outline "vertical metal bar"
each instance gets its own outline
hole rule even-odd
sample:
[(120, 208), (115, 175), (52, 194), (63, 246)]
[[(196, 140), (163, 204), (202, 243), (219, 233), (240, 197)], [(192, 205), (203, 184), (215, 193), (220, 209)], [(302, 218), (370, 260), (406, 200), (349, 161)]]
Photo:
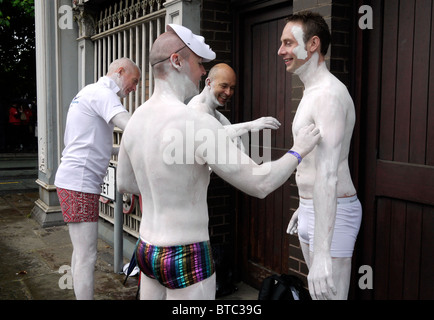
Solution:
[(117, 59), (117, 53), (116, 49), (117, 47), (117, 43), (116, 34), (113, 34), (112, 37), (112, 49), (113, 61)]
[(103, 42), (102, 59), (102, 74), (99, 75), (102, 76), (106, 74), (107, 72), (107, 38), (103, 38)]
[(98, 41), (95, 41), (94, 48), (94, 81), (96, 81), (98, 73)]
[(146, 100), (146, 77), (147, 61), (146, 56), (147, 58), (146, 45), (146, 25), (144, 22), (142, 25), (142, 39), (141, 44), (142, 48), (142, 94), (141, 103), (143, 104)]
[(112, 45), (111, 39), (112, 41), (112, 39), (109, 35), (107, 38), (107, 66), (110, 65), (113, 60), (112, 57), (112, 49), (111, 51)]
[(98, 41), (98, 60), (97, 58), (98, 64), (98, 71), (97, 75), (96, 80), (100, 77), (102, 73), (101, 66), (102, 47), (101, 42), (102, 44), (102, 40), (100, 38)]
[[(131, 28), (128, 30), (129, 36), (129, 41), (128, 39), (129, 45), (129, 58), (132, 59), (133, 59), (133, 55), (134, 37), (134, 30), (135, 29)], [(133, 97), (134, 99), (134, 92), (130, 92), (129, 95), (129, 107), (128, 109), (131, 116), (135, 108), (134, 107), (133, 102), (134, 102)]]
[[(136, 29), (135, 40), (135, 47), (136, 51), (135, 56), (135, 61), (136, 63), (139, 67), (140, 69), (140, 30), (139, 26), (136, 26), (135, 29)], [(137, 109), (140, 104), (140, 102), (139, 97), (140, 99), (140, 94), (138, 90), (135, 93), (135, 100), (134, 111)]]
[(116, 197), (114, 213), (114, 273), (121, 273), (123, 266), (123, 195), (116, 190)]
[[(150, 21), (149, 24), (149, 49), (151, 50), (153, 42), (153, 21)], [(149, 71), (149, 96), (150, 98), (153, 92), (153, 77), (152, 68), (150, 68)]]

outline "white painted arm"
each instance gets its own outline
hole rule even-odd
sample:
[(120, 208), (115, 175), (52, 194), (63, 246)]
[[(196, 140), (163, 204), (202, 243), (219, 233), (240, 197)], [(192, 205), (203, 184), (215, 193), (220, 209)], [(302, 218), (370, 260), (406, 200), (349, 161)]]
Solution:
[(344, 109), (334, 97), (324, 97), (320, 100), (323, 101), (318, 108), (318, 112), (314, 118), (315, 123), (321, 129), (322, 139), (316, 149), (315, 159), (316, 169), (316, 174), (313, 195), (315, 214), (314, 239), (314, 248), (312, 264), (308, 276), (309, 291), (315, 299), (330, 299), (332, 294), (336, 294), (336, 290), (332, 276), (332, 264), (330, 251), (334, 228), (336, 215), (337, 201), (337, 178), (340, 155), (343, 140), (345, 132), (345, 125), (346, 113)]
[[(252, 196), (260, 198), (264, 198), (269, 194), (285, 183), (298, 165), (298, 159), (292, 155), (287, 153), (283, 155), (280, 159), (259, 165), (238, 149), (231, 139), (227, 138), (222, 146), (220, 138), (213, 152), (207, 152), (206, 156), (202, 155), (196, 155), (204, 160), (217, 175), (240, 190)], [(318, 142), (320, 138), (319, 130), (312, 125), (301, 129), (291, 149), (297, 152), (303, 157), (311, 151)], [(218, 127), (211, 126), (217, 136)]]
[(123, 143), (121, 143), (118, 160), (117, 169), (117, 175), (116, 180), (118, 191), (121, 193), (140, 194), (140, 192), (136, 179), (134, 171), (132, 167), (131, 162), (129, 156), (124, 147)]
[[(130, 114), (127, 112), (121, 112), (114, 116), (110, 121), (110, 123), (114, 124), (114, 125), (124, 131), (130, 118)], [(112, 155), (118, 155), (119, 153), (119, 147), (113, 147), (112, 150)]]
[(130, 114), (127, 112), (121, 112), (114, 116), (110, 121), (114, 125), (122, 130), (125, 130), (126, 127), (128, 122), (130, 119)]
[(225, 125), (225, 129), (226, 129), (230, 137), (233, 138), (238, 137), (248, 132), (256, 132), (265, 129), (272, 129), (277, 130), (280, 126), (280, 122), (273, 117), (262, 117), (255, 120), (236, 124)]

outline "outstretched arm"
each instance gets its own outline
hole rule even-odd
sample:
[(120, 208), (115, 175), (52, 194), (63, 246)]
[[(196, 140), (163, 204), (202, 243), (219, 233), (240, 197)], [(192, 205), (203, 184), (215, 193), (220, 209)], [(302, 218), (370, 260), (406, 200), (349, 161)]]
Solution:
[(277, 130), (280, 126), (280, 122), (276, 119), (272, 117), (262, 117), (255, 120), (236, 124), (225, 125), (225, 129), (227, 130), (228, 134), (231, 138), (238, 137), (248, 132), (256, 132), (265, 129), (272, 129)]
[[(196, 157), (200, 157), (210, 166), (213, 171), (223, 179), (245, 193), (259, 198), (263, 198), (286, 182), (295, 169), (298, 165), (298, 160), (294, 155), (287, 153), (283, 155), (280, 159), (258, 165), (249, 157), (238, 149), (229, 137), (224, 138), (225, 144), (220, 143), (221, 136), (217, 132), (219, 128), (213, 123), (209, 123), (207, 127), (215, 130), (215, 136), (219, 135), (219, 140), (213, 149), (208, 149), (206, 155), (201, 154), (197, 154)], [(300, 129), (300, 133), (295, 140), (292, 149), (303, 157), (309, 153), (319, 141), (320, 137), (319, 130), (312, 125), (311, 126)]]

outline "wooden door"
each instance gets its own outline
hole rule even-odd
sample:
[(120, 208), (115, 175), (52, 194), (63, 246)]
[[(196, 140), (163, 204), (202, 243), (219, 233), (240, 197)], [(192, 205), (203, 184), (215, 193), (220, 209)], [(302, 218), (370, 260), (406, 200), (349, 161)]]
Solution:
[[(281, 129), (271, 132), (271, 149), (261, 150), (260, 155), (270, 151), (272, 160), (280, 157), (292, 146), (291, 126), (294, 112), (291, 108), (291, 75), (285, 71), (285, 67), (282, 60), (277, 54), (280, 44), (281, 33), (285, 23), (284, 18), (292, 12), (292, 8), (287, 1), (274, 1), (275, 5), (269, 5), (259, 8), (253, 8), (246, 6), (237, 14), (238, 37), (236, 41), (238, 85), (236, 103), (239, 108), (236, 117), (238, 121), (249, 121), (265, 116), (272, 116), (278, 119), (282, 125)], [(238, 224), (238, 233), (242, 261), (238, 261), (238, 265), (242, 265), (241, 275), (244, 280), (258, 288), (263, 278), (274, 272), (280, 273), (288, 271), (289, 241), (286, 229), (290, 216), (290, 205), (291, 195), (298, 192), (289, 180), (285, 185), (270, 195), (265, 199), (261, 200), (241, 194), (237, 220)]]
[(434, 99), (434, 5), (432, 0), (377, 0), (372, 3), (374, 23), (373, 30), (359, 32), (365, 39), (364, 71), (366, 76), (360, 97), (362, 130), (365, 138), (365, 153), (364, 177), (364, 213), (357, 258), (357, 265), (370, 265), (373, 271), (373, 289), (360, 291), (358, 296), (375, 299), (434, 299), (434, 291)]

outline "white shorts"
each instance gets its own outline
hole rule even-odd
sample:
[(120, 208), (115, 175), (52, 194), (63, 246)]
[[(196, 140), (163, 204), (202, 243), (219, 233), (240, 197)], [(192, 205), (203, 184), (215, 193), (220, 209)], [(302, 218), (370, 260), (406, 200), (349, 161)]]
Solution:
[[(331, 246), (331, 257), (352, 257), (354, 247), (361, 223), (362, 215), (362, 209), (361, 204), (356, 195), (355, 196), (346, 198), (337, 198), (337, 211), (333, 236)], [(298, 210), (298, 232), (299, 240), (305, 243), (309, 244), (309, 250), (313, 252), (314, 232), (315, 218), (313, 200), (311, 199), (300, 199), (300, 202)]]

